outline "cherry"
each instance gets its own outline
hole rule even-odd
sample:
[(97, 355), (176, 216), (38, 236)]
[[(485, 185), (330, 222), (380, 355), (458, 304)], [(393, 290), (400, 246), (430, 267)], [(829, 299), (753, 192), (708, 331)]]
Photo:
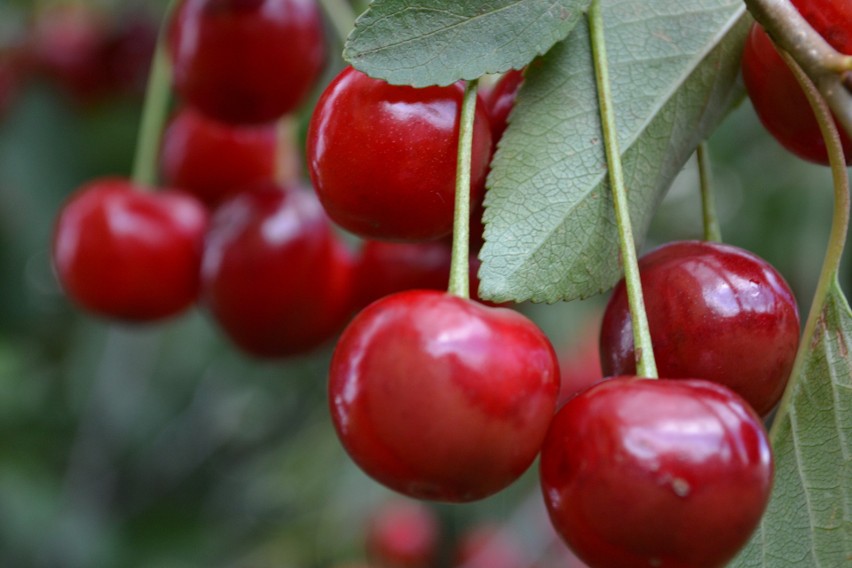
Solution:
[(244, 191), (220, 206), (214, 215), (205, 241), (201, 274), (203, 303), (231, 339), (246, 352), (259, 357), (284, 357), (308, 352), (328, 340), (343, 324), (351, 309), (351, 293), (354, 262), (347, 248), (339, 242), (313, 193), (299, 188), (281, 188), (269, 182)]
[(276, 130), (274, 125), (250, 126), (235, 126), (217, 122), (207, 118), (190, 107), (185, 107), (174, 116), (164, 134), (161, 155), (163, 174), (170, 184), (190, 192), (211, 207), (240, 191), (244, 187), (258, 182), (271, 181), (276, 173)]
[[(798, 345), (799, 319), (795, 298), (781, 275), (764, 260), (749, 252), (733, 246), (709, 242), (683, 241), (665, 245), (644, 256), (639, 263), (642, 285), (656, 361), (661, 376), (705, 379), (723, 384), (747, 400), (760, 415), (766, 415), (781, 397), (790, 373)], [(614, 290), (603, 318), (600, 343), (602, 369), (605, 375), (628, 374), (635, 373), (632, 328), (623, 280)]]
[(489, 115), (493, 139), (497, 141), (501, 138), (507, 126), (509, 114), (514, 106), (516, 98), (524, 79), (523, 70), (510, 70), (502, 76), (484, 98), (485, 105)]
[(427, 568), (433, 565), (438, 552), (440, 528), (436, 514), (424, 504), (412, 501), (396, 500), (383, 505), (370, 520), (367, 527), (366, 542), (369, 557), (379, 565), (391, 568)]
[(143, 193), (127, 179), (105, 178), (88, 183), (72, 195), (62, 208), (57, 220), (53, 243), (53, 260), (59, 280), (69, 297), (84, 308), (97, 314), (128, 321), (150, 321), (175, 315), (190, 306), (197, 298), (201, 245), (207, 220), (205, 207), (191, 196), (169, 190), (156, 193)]
[[(345, 228), (365, 238), (402, 241), (422, 241), (440, 238), (452, 232), (460, 113), (464, 89), (461, 84), (417, 89), (406, 86), (393, 86), (348, 67), (339, 74), (321, 96), (310, 122), (307, 144), (307, 154), (310, 173), (321, 202), (333, 220)], [(491, 149), (491, 138), (487, 114), (480, 104), (476, 113), (472, 154), (471, 201), (476, 204), (481, 200)]]
[(790, 1), (814, 29), (830, 44), (837, 50), (847, 54), (852, 54), (852, 5), (846, 0), (792, 0)]
[(322, 16), (314, 0), (182, 0), (170, 24), (168, 38), (176, 88), (188, 103), (215, 119), (233, 123), (260, 123), (272, 121), (296, 109), (308, 95), (324, 66), (325, 54)]
[(511, 309), (493, 308), (437, 291), (418, 290), (399, 293), (373, 303), (356, 316), (341, 336), (332, 358), (329, 382), (329, 402), (335, 428), (346, 451), (367, 474), (394, 490), (415, 498), (460, 502), (483, 498), (508, 486), (528, 468), (538, 452), (554, 410), (559, 386), (557, 358), (547, 338), (532, 322)]
[[(819, 127), (804, 93), (786, 64), (780, 56), (763, 28), (755, 23), (751, 29), (743, 52), (742, 65), (743, 78), (750, 98), (757, 114), (764, 126), (787, 150), (806, 160), (828, 165), (828, 154)], [(839, 130), (847, 165), (852, 165), (852, 140), (841, 126)], [(844, 39), (843, 46), (835, 43), (834, 47), (845, 53), (852, 55), (852, 42), (849, 35), (833, 33), (826, 36)], [(847, 14), (844, 19), (846, 30), (852, 28), (852, 14)], [(812, 10), (803, 14), (810, 20)], [(812, 26), (822, 20), (812, 20)], [(841, 2), (847, 8), (852, 4)], [(841, 1), (834, 7), (839, 9)]]
[(770, 495), (773, 468), (769, 440), (759, 418), (741, 398), (723, 386), (700, 380), (643, 380), (632, 377), (617, 377), (596, 385), (567, 402), (555, 416), (542, 449), (540, 464), (542, 492), (555, 529), (582, 560), (595, 567), (687, 566), (691, 568), (722, 567), (744, 545), (759, 522)]

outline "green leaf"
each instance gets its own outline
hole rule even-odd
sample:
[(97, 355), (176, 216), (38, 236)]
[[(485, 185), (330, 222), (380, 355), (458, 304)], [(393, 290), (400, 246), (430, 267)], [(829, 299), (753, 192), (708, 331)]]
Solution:
[(772, 498), (760, 525), (749, 544), (731, 565), (742, 568), (760, 567), (767, 568), (841, 567), (852, 563), (852, 359), (849, 351), (852, 346), (852, 312), (836, 281), (830, 291), (800, 376), (792, 388), (787, 406), (777, 415), (772, 434), (776, 470)]
[[(507, 129), (494, 160), (486, 201), (486, 243), (481, 253), (481, 294), (494, 301), (559, 301), (591, 296), (611, 287), (621, 276), (615, 221), (609, 189), (588, 28), (584, 20), (565, 41), (552, 49), (541, 61), (530, 66)], [(740, 0), (602, 0), (602, 6), (617, 127), (637, 242), (641, 242), (658, 202), (699, 142), (709, 135), (744, 93), (738, 78), (740, 56), (750, 20)]]
[(486, 74), (522, 68), (569, 34), (590, 4), (590, 0), (434, 0), (427, 2), (408, 0), (375, 0), (367, 11), (359, 17), (344, 49), (344, 58), (359, 70), (392, 83), (418, 86), (447, 85), (461, 79), (472, 80)]

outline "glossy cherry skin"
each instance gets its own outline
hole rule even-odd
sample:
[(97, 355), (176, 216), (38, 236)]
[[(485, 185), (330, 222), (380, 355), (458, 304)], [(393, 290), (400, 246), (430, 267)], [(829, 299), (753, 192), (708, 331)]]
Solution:
[[(786, 64), (780, 56), (763, 28), (757, 24), (753, 24), (744, 49), (742, 61), (742, 74), (748, 93), (758, 117), (769, 132), (789, 151), (806, 160), (827, 165), (828, 155), (819, 127), (804, 93)], [(847, 164), (852, 166), (852, 140), (840, 126), (840, 136)], [(852, 54), (852, 43), (848, 42), (845, 46), (834, 46), (848, 54)], [(852, 16), (846, 18), (846, 28), (852, 28)]]
[[(311, 119), (307, 143), (307, 157), (310, 174), (321, 202), (332, 219), (343, 227), (365, 238), (399, 241), (421, 241), (437, 239), (452, 232), (459, 128), (463, 89), (460, 84), (419, 89), (390, 85), (349, 67), (343, 70), (322, 94)], [(471, 203), (478, 203), (481, 199), (491, 151), (491, 137), (487, 114), (481, 104), (477, 106), (473, 137)]]
[(214, 215), (205, 240), (202, 267), (202, 302), (233, 342), (249, 354), (265, 358), (285, 357), (309, 352), (329, 339), (343, 325), (351, 310), (351, 290), (354, 265), (351, 253), (339, 242), (313, 193), (301, 188), (282, 188), (270, 183), (248, 189), (221, 205)]
[(276, 172), (276, 130), (274, 125), (248, 126), (229, 125), (212, 120), (189, 107), (185, 107), (173, 117), (163, 136), (161, 159), (163, 174), (168, 183), (191, 193), (212, 208), (244, 188), (255, 183), (274, 180)]
[(852, 5), (846, 0), (791, 0), (791, 2), (814, 29), (819, 33), (836, 49), (847, 54), (852, 54)]
[(129, 321), (152, 321), (175, 315), (189, 307), (197, 298), (199, 287), (198, 274), (201, 256), (201, 246), (207, 223), (206, 208), (191, 196), (172, 190), (144, 194), (127, 179), (105, 178), (88, 183), (72, 195), (62, 208), (57, 220), (53, 241), (53, 261), (58, 278), (67, 295), (83, 308), (101, 316)]
[(168, 40), (172, 61), (175, 87), (188, 103), (215, 119), (232, 123), (262, 123), (272, 121), (298, 108), (313, 87), (324, 65), (325, 55), (323, 25), (319, 8), (314, 0), (183, 0), (170, 24)]
[(368, 556), (379, 566), (391, 568), (428, 568), (434, 565), (440, 543), (440, 526), (436, 514), (425, 504), (413, 501), (396, 500), (385, 504), (372, 516), (367, 525), (366, 544)]
[(516, 98), (524, 79), (523, 70), (510, 70), (502, 76), (484, 98), (490, 121), (493, 138), (495, 142), (501, 138), (508, 124), (508, 116), (514, 106)]
[(758, 416), (739, 396), (723, 386), (700, 380), (651, 380), (620, 376), (595, 385), (567, 402), (555, 416), (542, 449), (540, 464), (542, 492), (555, 529), (580, 558), (594, 568), (626, 568), (656, 566), (667, 568), (711, 568), (724, 566), (750, 538), (769, 500), (774, 467), (768, 437)]
[[(695, 241), (682, 241), (667, 244), (644, 256), (639, 263), (642, 286), (657, 366), (661, 375), (670, 378), (690, 377), (718, 382), (730, 388), (747, 400), (760, 415), (766, 415), (782, 396), (792, 367), (799, 341), (799, 317), (795, 298), (781, 275), (764, 260), (745, 250), (725, 244)], [(614, 291), (605, 312), (601, 328), (600, 347), (602, 369), (605, 376), (635, 373), (632, 331), (625, 288), (622, 280)]]
[(554, 410), (559, 386), (557, 358), (547, 338), (532, 322), (513, 310), (489, 307), (440, 292), (419, 290), (399, 293), (373, 303), (357, 315), (341, 336), (332, 359), (329, 382), (329, 401), (334, 425), (345, 450), (368, 475), (390, 488), (411, 497), (450, 502), (464, 502), (483, 498), (508, 486), (529, 467), (538, 452)]

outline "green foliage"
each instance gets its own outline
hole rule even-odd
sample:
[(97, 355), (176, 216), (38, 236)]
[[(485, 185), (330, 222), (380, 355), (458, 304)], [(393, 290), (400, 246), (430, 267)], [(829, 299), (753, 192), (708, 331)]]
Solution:
[[(487, 299), (553, 302), (588, 297), (610, 288), (621, 275), (613, 209), (609, 192), (588, 29), (584, 23), (536, 64), (532, 65), (495, 158), (486, 199), (486, 244), (481, 253), (481, 292)], [(739, 57), (749, 21), (740, 2), (733, 0), (660, 1), (653, 3), (637, 0), (602, 3), (614, 103), (634, 226), (639, 243), (665, 191), (699, 143), (714, 130), (743, 93), (738, 79)]]
[(394, 84), (409, 84), (414, 86), (447, 85), (461, 79), (472, 80), (486, 74), (522, 68), (536, 56), (544, 53), (555, 43), (565, 38), (579, 21), (591, 0), (437, 0), (426, 2), (407, 0), (376, 0), (356, 22), (355, 28), (345, 43), (344, 58), (361, 71)]
[(852, 558), (852, 431), (852, 312), (839, 286), (835, 281), (824, 307), (800, 377), (791, 378), (794, 382), (787, 406), (781, 409), (773, 427), (773, 446), (776, 462), (775, 483), (771, 502), (752, 540), (733, 565), (740, 568), (769, 567), (841, 566)]

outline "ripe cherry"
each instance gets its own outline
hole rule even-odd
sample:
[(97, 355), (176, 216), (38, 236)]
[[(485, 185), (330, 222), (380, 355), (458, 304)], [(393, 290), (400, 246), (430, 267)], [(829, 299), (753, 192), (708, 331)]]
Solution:
[(649, 566), (680, 566), (694, 568), (723, 567), (747, 541), (759, 521), (770, 497), (773, 466), (768, 438), (760, 420), (743, 399), (721, 385), (699, 380), (646, 380), (620, 376), (594, 386), (567, 402), (554, 418), (541, 452), (540, 472), (543, 495), (554, 527), (581, 559), (593, 567), (645, 568)]
[[(742, 71), (745, 84), (756, 113), (767, 130), (789, 151), (806, 160), (828, 165), (828, 155), (819, 127), (804, 93), (786, 64), (780, 56), (763, 28), (757, 24), (753, 24), (746, 43), (742, 61)], [(852, 55), (852, 34), (832, 33), (825, 36), (840, 51)], [(852, 166), (852, 140), (840, 126), (840, 135), (847, 164)], [(845, 15), (845, 29), (852, 29), (852, 13)], [(850, 2), (842, 2), (849, 12)], [(810, 19), (811, 9), (804, 14)], [(817, 25), (818, 20), (812, 21), (812, 25)], [(830, 38), (837, 38), (833, 43)], [(839, 1), (835, 8), (841, 6)]]
[[(665, 245), (644, 256), (639, 263), (643, 291), (657, 365), (661, 376), (676, 378), (699, 378), (724, 384), (746, 399), (761, 416), (767, 414), (781, 397), (791, 370), (799, 339), (799, 318), (795, 298), (781, 275), (764, 260), (745, 250), (729, 245), (696, 241), (682, 241)], [(600, 344), (602, 369), (606, 376), (635, 373), (632, 330), (625, 288), (622, 280), (613, 292), (603, 319)]]
[[(350, 67), (343, 70), (324, 92), (315, 109), (308, 132), (307, 154), (310, 173), (321, 202), (332, 219), (345, 228), (363, 237), (382, 240), (417, 241), (437, 239), (452, 232), (460, 113), (464, 89), (460, 84), (419, 89), (406, 86), (394, 86), (366, 75)], [(478, 203), (482, 196), (491, 150), (491, 137), (487, 114), (478, 104), (474, 128), (471, 185), (472, 203)]]
[(174, 116), (164, 134), (161, 155), (163, 174), (169, 184), (184, 189), (212, 207), (254, 183), (273, 180), (276, 173), (276, 130), (274, 125), (248, 126), (238, 126), (221, 123), (207, 118), (190, 107), (186, 107)]
[(440, 527), (436, 514), (425, 504), (413, 501), (396, 500), (385, 504), (372, 516), (367, 526), (366, 543), (368, 555), (377, 565), (390, 568), (428, 568), (433, 565), (438, 552), (440, 533)]
[(523, 70), (510, 70), (502, 76), (484, 98), (490, 121), (493, 138), (495, 142), (501, 138), (507, 126), (509, 114), (514, 106), (517, 95), (522, 85), (524, 79)]
[(189, 195), (169, 190), (156, 193), (142, 193), (127, 179), (107, 178), (94, 181), (84, 186), (71, 196), (62, 209), (57, 220), (53, 244), (53, 259), (58, 278), (69, 297), (84, 308), (102, 316), (131, 321), (150, 321), (175, 315), (190, 306), (197, 298), (201, 245), (207, 221), (206, 211), (203, 205)]
[(240, 123), (260, 123), (272, 121), (296, 109), (310, 92), (324, 65), (325, 55), (323, 24), (319, 9), (314, 0), (182, 0), (170, 25), (168, 41), (172, 60), (175, 86), (187, 102), (211, 117), (225, 122)]
[(313, 193), (299, 188), (282, 188), (269, 182), (244, 191), (220, 206), (213, 217), (204, 245), (202, 268), (202, 302), (227, 334), (240, 348), (258, 357), (284, 357), (308, 352), (329, 339), (343, 324), (351, 309), (353, 260), (347, 248), (339, 242)]
[(537, 454), (554, 411), (559, 385), (557, 357), (545, 335), (530, 321), (513, 310), (485, 306), (441, 292), (420, 290), (399, 293), (375, 302), (358, 314), (341, 336), (332, 359), (329, 382), (329, 402), (336, 431), (349, 455), (367, 474), (392, 489), (415, 498), (460, 502), (483, 498), (508, 486), (527, 469)]

